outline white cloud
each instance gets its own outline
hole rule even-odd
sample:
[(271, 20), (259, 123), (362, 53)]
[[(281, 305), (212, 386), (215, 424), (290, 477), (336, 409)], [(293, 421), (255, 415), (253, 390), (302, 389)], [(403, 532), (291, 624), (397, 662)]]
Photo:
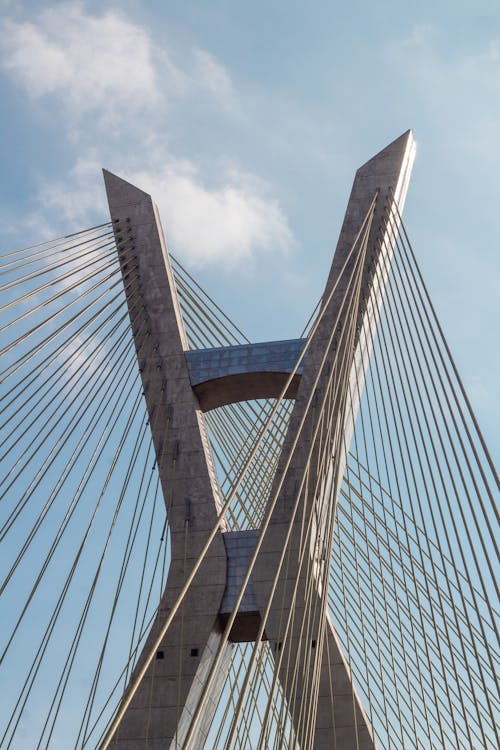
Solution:
[(389, 50), (397, 54), (406, 50), (410, 55), (413, 51), (428, 47), (426, 46), (431, 43), (436, 34), (435, 28), (430, 24), (416, 24), (412, 29), (409, 35), (389, 45)]
[[(220, 153), (216, 168), (200, 173), (190, 161), (174, 156), (168, 144), (174, 130), (174, 118), (181, 129), (186, 118), (198, 120), (216, 111), (217, 117), (234, 115), (238, 99), (229, 73), (212, 54), (196, 46), (183, 53), (182, 66), (176, 63), (170, 49), (158, 47), (144, 28), (133, 23), (118, 10), (108, 9), (96, 16), (87, 11), (83, 3), (69, 3), (46, 9), (34, 20), (4, 22), (0, 37), (0, 58), (4, 67), (36, 102), (51, 96), (61, 104), (61, 123), (81, 154), (76, 160), (69, 179), (42, 179), (38, 200), (40, 208), (29, 219), (47, 224), (52, 216), (60, 227), (82, 227), (102, 216), (102, 210), (95, 216), (103, 188), (100, 181), (101, 154), (106, 167), (119, 164), (119, 172), (153, 195), (158, 204), (169, 242), (186, 261), (199, 266), (211, 262), (223, 263), (226, 268), (249, 264), (256, 253), (285, 251), (292, 244), (292, 235), (286, 219), (276, 199), (270, 197), (268, 187), (255, 176), (236, 168), (219, 167), (232, 160)], [(180, 110), (165, 116), (165, 105), (177, 101)], [(115, 126), (96, 131), (96, 123)], [(206, 174), (216, 172), (216, 178), (207, 183)], [(94, 147), (88, 149), (89, 137)]]
[(109, 353), (106, 343), (102, 342), (97, 343), (95, 339), (90, 338), (90, 341), (86, 341), (88, 335), (77, 334), (72, 336), (62, 351), (57, 355), (57, 359), (60, 369), (60, 376), (67, 387), (85, 368), (85, 374), (92, 373), (92, 378), (99, 380), (102, 382), (109, 376), (112, 371), (108, 358)]
[(205, 88), (210, 92), (218, 99), (227, 105), (232, 101), (234, 94), (232, 81), (226, 69), (210, 54), (204, 50), (197, 48), (193, 52), (194, 60), (194, 70), (195, 78), (203, 88)]
[(44, 180), (39, 191), (39, 201), (42, 214), (58, 216), (65, 223), (71, 226), (83, 226), (90, 220), (98, 208), (100, 193), (99, 179), (101, 172), (101, 166), (96, 151), (93, 150), (78, 158), (70, 174), (70, 186), (63, 181), (54, 181)]
[(154, 118), (164, 115), (164, 107), (172, 98), (193, 95), (204, 91), (226, 106), (232, 103), (233, 91), (231, 79), (226, 69), (207, 51), (195, 48), (183, 56), (183, 66), (176, 64), (168, 50), (155, 44), (147, 31), (127, 18), (118, 9), (108, 9), (99, 16), (87, 13), (82, 3), (76, 2), (48, 8), (40, 14), (36, 21), (16, 21), (6, 18), (0, 30), (0, 52), (3, 66), (21, 85), (32, 99), (38, 100), (48, 96), (58, 97), (74, 122), (88, 113), (107, 125), (130, 121), (131, 117), (141, 113)]
[[(159, 103), (160, 94), (150, 38), (142, 28), (131, 23), (117, 11), (111, 9), (100, 16), (87, 15), (79, 2), (46, 9), (36, 23), (5, 20), (0, 38), (4, 68), (12, 74), (33, 98), (37, 99), (48, 95), (59, 95), (70, 114), (77, 117), (85, 113), (98, 111), (101, 116), (125, 117), (127, 112), (152, 108)], [(171, 66), (172, 78), (175, 79), (175, 67)]]
[(493, 395), (488, 388), (479, 375), (469, 375), (466, 382), (466, 386), (467, 394), (477, 410), (488, 408), (491, 408), (493, 401)]
[[(268, 190), (262, 181), (234, 169), (226, 170), (219, 186), (207, 187), (192, 163), (186, 160), (176, 160), (164, 154), (160, 162), (165, 165), (159, 169), (126, 169), (119, 174), (152, 195), (158, 205), (168, 243), (172, 251), (187, 262), (198, 267), (211, 263), (218, 264), (225, 269), (248, 265), (258, 253), (284, 253), (292, 246), (293, 238), (287, 220), (276, 200), (269, 197)], [(91, 151), (78, 159), (70, 175), (70, 185), (64, 181), (44, 182), (40, 190), (41, 215), (51, 215), (68, 227), (81, 227), (102, 217), (102, 209), (106, 210), (100, 201), (102, 195), (101, 166), (97, 152)]]
[(231, 267), (249, 261), (256, 252), (263, 251), (283, 252), (292, 244), (292, 235), (286, 219), (277, 201), (269, 198), (263, 185), (251, 177), (234, 170), (226, 174), (224, 184), (220, 187), (209, 189), (203, 183), (193, 166), (186, 162), (173, 161), (160, 172), (138, 172), (131, 176), (131, 181), (151, 193), (158, 204), (168, 241), (174, 252), (181, 254), (188, 262), (198, 266), (211, 262), (218, 262)]

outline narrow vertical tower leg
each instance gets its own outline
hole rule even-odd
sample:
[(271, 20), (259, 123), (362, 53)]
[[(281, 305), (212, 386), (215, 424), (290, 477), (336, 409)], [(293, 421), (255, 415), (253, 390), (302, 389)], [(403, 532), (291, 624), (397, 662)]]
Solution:
[[(172, 273), (156, 208), (150, 196), (105, 170), (104, 177), (113, 224), (118, 247), (126, 247), (120, 258), (128, 306), (164, 498), (166, 504), (171, 544), (171, 562), (166, 587), (157, 618), (143, 653), (147, 654), (215, 524), (221, 503), (220, 492), (210, 452), (203, 415), (191, 388), (185, 355), (188, 346), (178, 304)], [(226, 554), (222, 535), (218, 532), (148, 671), (124, 716), (113, 742), (112, 748), (125, 750), (138, 747), (163, 748), (181, 747), (215, 650), (220, 642), (219, 609), (226, 583)], [(211, 706), (209, 702), (196, 739), (197, 746), (202, 746), (216, 696)]]
[[(414, 147), (411, 132), (407, 132), (359, 169), (356, 175), (335, 255), (323, 298), (322, 317), (305, 358), (303, 372), (271, 495), (278, 497), (253, 575), (253, 583), (262, 617), (268, 604), (273, 581), (277, 578), (278, 583), (265, 629), (266, 635), (274, 650), (278, 673), (294, 725), (297, 742), (302, 749), (373, 750), (374, 745), (369, 726), (353, 687), (348, 666), (342, 654), (328, 616), (324, 617), (327, 592), (319, 573), (330, 558), (330, 548), (325, 554), (326, 561), (315, 558), (315, 548), (325, 549), (327, 529), (319, 520), (304, 537), (303, 519), (309, 519), (318, 506), (332, 513), (345, 467), (347, 453), (371, 347), (371, 331), (375, 331), (386, 280), (386, 268), (392, 257), (392, 232), (386, 220), (395, 204), (402, 208), (413, 161)], [(354, 338), (330, 342), (347, 285), (342, 280), (334, 294), (330, 294), (376, 195), (371, 224), (366, 238), (366, 262), (360, 277), (360, 294), (352, 315)], [(312, 438), (323, 414), (306, 406), (312, 394), (316, 404), (322, 404), (335, 368), (335, 357), (344, 362), (344, 383), (330, 408), (331, 430), (338, 438), (330, 440), (332, 451), (320, 476), (318, 465), (325, 438), (321, 447)], [(286, 563), (278, 574), (278, 565), (297, 496), (297, 482), (307, 471), (307, 481), (291, 531)], [(279, 483), (291, 455), (291, 462), (280, 490)], [(357, 261), (357, 256), (349, 263), (344, 279)], [(305, 561), (301, 568), (298, 561), (303, 552)], [(299, 432), (299, 424), (304, 417), (303, 429)], [(320, 364), (326, 354), (324, 367)]]

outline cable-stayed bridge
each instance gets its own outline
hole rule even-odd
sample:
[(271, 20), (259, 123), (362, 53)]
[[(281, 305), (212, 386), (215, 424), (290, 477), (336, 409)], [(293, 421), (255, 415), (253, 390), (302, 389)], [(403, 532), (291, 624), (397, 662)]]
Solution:
[(1, 470), (1, 748), (357, 748), (498, 748), (498, 479), (430, 299), (401, 216), (414, 157), (413, 137), (408, 131), (357, 171), (325, 292), (302, 332), (286, 341), (252, 343), (166, 249), (156, 208), (149, 195), (108, 172), (104, 174), (111, 220), (99, 226), (4, 255), (2, 261)]

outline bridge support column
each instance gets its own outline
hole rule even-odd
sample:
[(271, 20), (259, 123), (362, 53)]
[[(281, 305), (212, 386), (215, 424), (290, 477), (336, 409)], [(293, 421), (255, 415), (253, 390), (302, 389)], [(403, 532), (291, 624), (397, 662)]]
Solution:
[[(147, 654), (215, 524), (221, 505), (220, 491), (205, 429), (204, 416), (192, 391), (185, 354), (188, 347), (167, 252), (156, 208), (150, 196), (105, 170), (104, 175), (111, 216), (116, 237), (132, 236), (132, 247), (120, 258), (127, 300), (168, 520), (170, 534), (171, 562), (166, 587), (157, 618), (143, 652)], [(220, 640), (219, 610), (226, 583), (226, 554), (222, 533), (217, 533), (186, 597), (121, 723), (113, 747), (122, 750), (146, 746), (153, 749), (181, 747), (207, 673)], [(211, 718), (208, 708), (196, 738), (196, 745), (201, 747)], [(227, 645), (226, 657), (230, 656), (231, 645)]]
[[(266, 625), (266, 635), (277, 657), (282, 642), (286, 652), (280, 660), (279, 675), (294, 722), (299, 746), (319, 750), (373, 750), (374, 746), (368, 724), (351, 682), (349, 669), (340, 650), (329, 618), (320, 616), (327, 608), (327, 591), (321, 579), (321, 566), (328, 565), (331, 552), (327, 537), (329, 525), (315, 524), (305, 536), (302, 519), (308, 519), (320, 509), (332, 519), (345, 465), (372, 341), (384, 292), (387, 264), (391, 261), (393, 228), (388, 226), (387, 216), (393, 212), (395, 202), (401, 211), (415, 154), (411, 132), (407, 132), (360, 168), (356, 175), (333, 262), (323, 297), (322, 317), (303, 361), (303, 371), (271, 494), (278, 497), (253, 575), (253, 584), (260, 611), (264, 613), (268, 604), (272, 584), (278, 574), (279, 582)], [(347, 285), (343, 280), (330, 296), (375, 195), (377, 196), (366, 246), (366, 264), (362, 272), (360, 296), (355, 321), (354, 349), (349, 338), (330, 343)], [(307, 406), (312, 394), (317, 405), (323, 403), (335, 366), (335, 357), (347, 363), (347, 387), (343, 386), (330, 407), (331, 430), (340, 436), (331, 440), (331, 452), (326, 469), (319, 468), (321, 447), (312, 438), (323, 414)], [(287, 562), (279, 574), (278, 567), (297, 494), (297, 479), (306, 473), (308, 477), (289, 541)], [(290, 609), (294, 610), (285, 644), (283, 633)], [(314, 550), (327, 547), (326, 560), (316, 560)], [(316, 584), (311, 592), (311, 575), (305, 572), (316, 569)], [(356, 254), (341, 278), (349, 278), (349, 270), (358, 259)], [(316, 711), (316, 719), (312, 727), (307, 711)], [(291, 461), (280, 490), (279, 484), (291, 455)], [(305, 548), (305, 562), (300, 571), (298, 562)], [(310, 653), (321, 647), (319, 655)], [(303, 426), (298, 435), (299, 425), (304, 418)]]

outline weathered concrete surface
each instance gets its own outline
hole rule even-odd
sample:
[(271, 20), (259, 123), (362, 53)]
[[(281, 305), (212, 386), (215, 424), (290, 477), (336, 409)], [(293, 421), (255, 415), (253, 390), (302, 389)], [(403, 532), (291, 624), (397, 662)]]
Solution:
[[(359, 169), (356, 175), (332, 266), (323, 297), (323, 316), (307, 352), (293, 412), (270, 497), (279, 495), (253, 574), (253, 587), (262, 614), (269, 601), (272, 582), (278, 574), (278, 563), (297, 496), (297, 485), (308, 467), (308, 479), (292, 529), (287, 560), (280, 573), (277, 590), (266, 626), (267, 639), (274, 645), (276, 659), (283, 650), (279, 674), (301, 747), (373, 750), (374, 746), (366, 718), (354, 693), (349, 674), (328, 617), (323, 647), (321, 638), (324, 604), (320, 574), (326, 562), (316, 557), (315, 543), (321, 547), (328, 526), (322, 519), (312, 526), (310, 534), (304, 535), (302, 520), (309, 519), (314, 512), (317, 485), (323, 512), (332, 512), (331, 504), (336, 502), (338, 479), (342, 477), (359, 398), (370, 348), (369, 325), (375, 326), (385, 284), (373, 281), (373, 269), (391, 256), (390, 234), (387, 230), (385, 210), (392, 205), (394, 194), (401, 210), (413, 160), (413, 136), (407, 132)], [(361, 296), (353, 351), (351, 343), (334, 342), (336, 320), (355, 258), (350, 263), (332, 298), (328, 299), (376, 193), (378, 197), (367, 247), (367, 262), (363, 271)], [(322, 448), (312, 439), (318, 424), (318, 409), (305, 409), (312, 392), (317, 405), (321, 404), (326, 394), (336, 355), (345, 359), (353, 396), (352, 410), (345, 418), (346, 397), (337, 398), (331, 403), (332, 427), (345, 436), (345, 442), (331, 439), (331, 453), (324, 475), (320, 473), (319, 464)], [(307, 412), (306, 418), (281, 490), (279, 484), (299, 430), (299, 423)], [(284, 642), (284, 630), (291, 610), (295, 613), (290, 620), (288, 639)], [(325, 351), (328, 357), (316, 386), (315, 382)], [(317, 694), (317, 717), (309, 717)], [(299, 571), (299, 558), (304, 551), (305, 566)], [(321, 667), (319, 683), (313, 682), (320, 663)], [(315, 574), (316, 584), (311, 587), (311, 571)]]
[[(275, 388), (278, 395), (298, 355), (299, 340), (284, 343), (274, 362), (262, 343), (261, 356), (237, 347), (198, 357), (189, 353), (166, 249), (155, 208), (149, 196), (111, 174), (104, 174), (117, 239), (129, 232), (138, 250), (124, 254), (121, 261), (129, 308), (172, 537), (172, 563), (159, 615), (145, 648), (147, 652), (215, 522), (221, 500), (201, 411), (222, 403), (260, 396), (263, 388)], [(293, 526), (287, 567), (279, 577), (277, 592), (266, 626), (266, 635), (278, 655), (287, 655), (278, 671), (302, 748), (374, 750), (367, 721), (354, 692), (349, 672), (327, 614), (325, 623), (323, 594), (318, 572), (324, 564), (310, 551), (326, 532), (320, 521), (303, 540), (300, 520), (311, 515), (314, 499), (312, 492), (317, 476), (318, 446), (313, 446), (313, 459), (307, 491)], [(124, 749), (181, 747), (220, 639), (221, 622), (230, 614), (255, 544), (256, 531), (240, 535), (218, 534), (189, 592), (139, 690), (126, 713), (113, 747)], [(407, 133), (358, 170), (323, 300), (327, 298), (376, 191), (379, 195), (368, 245), (368, 257), (372, 267), (381, 264), (379, 237), (386, 259), (391, 260), (391, 242), (385, 227), (384, 209), (392, 200), (391, 187), (401, 210), (412, 161), (412, 133)], [(270, 527), (230, 637), (236, 640), (254, 638), (260, 618), (266, 608), (296, 496), (296, 482), (305, 469), (317, 416), (312, 411), (308, 416), (270, 522)], [(350, 357), (349, 383), (354, 394), (351, 411), (341, 424), (342, 402), (334, 404), (334, 416), (345, 437), (345, 443), (330, 460), (321, 496), (336, 498), (335, 470), (342, 475), (357, 405), (357, 389), (362, 383), (371, 347), (369, 326), (375, 326), (384, 290), (384, 273), (378, 282), (367, 266), (362, 285), (363, 304), (360, 309), (354, 351), (340, 353)], [(275, 493), (324, 353), (328, 349), (327, 366), (315, 389), (318, 404), (325, 393), (336, 347), (328, 345), (345, 286), (341, 283), (328, 305), (304, 362), (302, 375), (295, 379), (296, 401), (271, 496)], [(191, 747), (202, 747), (230, 656), (228, 645), (209, 701)], [(316, 572), (312, 578), (298, 568), (298, 558), (305, 544), (307, 564)], [(294, 614), (289, 637), (282, 648), (283, 624), (292, 610)], [(307, 610), (308, 631), (300, 630)]]
[[(223, 534), (228, 559), (226, 587), (220, 609), (221, 622), (225, 626), (235, 606), (236, 600), (239, 594), (260, 534), (260, 530), (244, 530), (246, 531), (227, 532)], [(251, 577), (239, 606), (237, 615), (230, 632), (230, 641), (235, 642), (250, 642), (255, 641), (261, 621), (260, 613), (254, 591)]]
[[(116, 239), (132, 236), (133, 245), (121, 257), (122, 270), (143, 385), (170, 528), (172, 558), (165, 591), (158, 616), (144, 650), (148, 652), (217, 519), (221, 498), (202, 413), (192, 390), (184, 352), (188, 347), (178, 304), (173, 278), (156, 209), (150, 196), (108, 172), (103, 172)], [(221, 532), (214, 540), (192, 585), (159, 650), (158, 659), (154, 661), (126, 713), (112, 746), (118, 750), (144, 747), (148, 737), (148, 747), (180, 747), (220, 639), (219, 610), (226, 583), (226, 552)], [(201, 746), (210, 720), (208, 707), (195, 742)], [(227, 646), (227, 658), (232, 647)]]
[[(240, 401), (263, 398), (276, 398), (281, 394), (305, 344), (305, 339), (290, 340), (193, 350), (185, 352), (192, 385), (201, 409), (205, 412), (223, 405)], [(285, 398), (295, 398), (302, 369), (301, 363), (285, 394)]]

